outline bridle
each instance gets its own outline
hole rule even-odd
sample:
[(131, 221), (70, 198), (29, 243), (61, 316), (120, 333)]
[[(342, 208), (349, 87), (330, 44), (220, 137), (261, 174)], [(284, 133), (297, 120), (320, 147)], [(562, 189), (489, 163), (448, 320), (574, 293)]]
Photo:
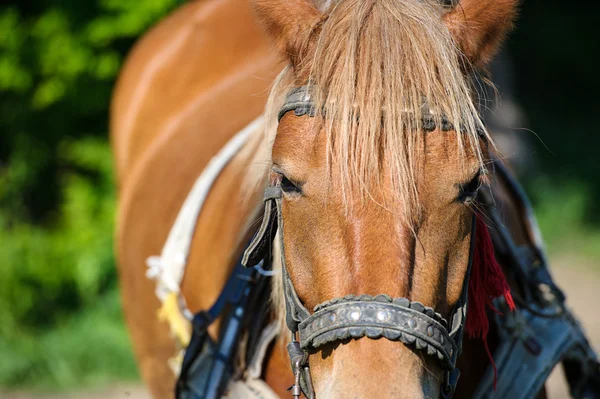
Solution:
[[(292, 340), (288, 347), (295, 382), (291, 389), (294, 398), (299, 398), (303, 392), (308, 399), (316, 398), (311, 379), (308, 361), (309, 354), (327, 344), (365, 337), (372, 339), (385, 338), (392, 341), (398, 341), (438, 360), (443, 371), (441, 398), (452, 398), (460, 374), (456, 366), (457, 357), (461, 354), (468, 299), (468, 286), (472, 265), (475, 237), (475, 214), (473, 218), (468, 266), (460, 296), (448, 320), (431, 308), (407, 298), (393, 298), (384, 294), (375, 296), (365, 295), (350, 295), (332, 299), (317, 305), (312, 313), (304, 305), (297, 294), (286, 265), (283, 234), (282, 203), (283, 192), (280, 185), (267, 187), (264, 196), (264, 215), (261, 225), (244, 254), (242, 264), (247, 267), (253, 266), (269, 256), (269, 248), (279, 227), (283, 284), (286, 312), (286, 324), (292, 335)], [(306, 115), (313, 117), (317, 114), (313, 99), (313, 87), (303, 86), (290, 91), (278, 115), (279, 121), (287, 113), (293, 111), (296, 116)], [(433, 115), (425, 115), (421, 118), (424, 131), (432, 131), (437, 128)], [(440, 130), (445, 131), (453, 130), (452, 125), (442, 118)]]

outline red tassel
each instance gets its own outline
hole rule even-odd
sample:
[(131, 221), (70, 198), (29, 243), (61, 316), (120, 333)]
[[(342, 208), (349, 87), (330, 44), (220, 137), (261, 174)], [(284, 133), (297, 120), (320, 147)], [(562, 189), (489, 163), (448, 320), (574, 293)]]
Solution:
[(492, 241), (487, 227), (480, 215), (476, 215), (476, 238), (471, 273), (468, 290), (468, 308), (465, 329), (470, 338), (478, 338), (482, 340), (491, 363), (494, 369), (494, 390), (496, 386), (497, 370), (487, 343), (487, 337), (489, 330), (489, 323), (486, 308), (498, 313), (497, 309), (492, 305), (492, 300), (503, 295), (511, 311), (516, 308), (510, 292), (510, 288), (500, 266), (496, 260)]

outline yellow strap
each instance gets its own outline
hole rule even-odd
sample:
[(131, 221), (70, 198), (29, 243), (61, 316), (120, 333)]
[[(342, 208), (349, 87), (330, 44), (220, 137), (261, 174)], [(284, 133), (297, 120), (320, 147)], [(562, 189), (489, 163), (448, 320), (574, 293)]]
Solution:
[(168, 323), (171, 332), (178, 341), (182, 348), (187, 348), (191, 338), (191, 332), (192, 328), (190, 322), (182, 313), (179, 306), (179, 298), (177, 293), (171, 291), (165, 299), (162, 306), (158, 311), (157, 317), (159, 321)]

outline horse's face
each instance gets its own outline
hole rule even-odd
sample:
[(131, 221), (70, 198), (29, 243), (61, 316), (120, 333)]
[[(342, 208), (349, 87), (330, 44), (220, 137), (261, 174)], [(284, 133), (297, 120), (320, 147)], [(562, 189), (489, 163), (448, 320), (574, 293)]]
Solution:
[(478, 158), (471, 150), (464, 151), (458, 143), (455, 132), (437, 130), (426, 133), (423, 151), (424, 156), (417, 166), (420, 172), (416, 182), (420, 200), (417, 221), (407, 221), (402, 208), (403, 198), (391, 188), (391, 173), (386, 167), (382, 168), (379, 188), (370, 191), (367, 200), (358, 192), (343, 194), (337, 168), (327, 168), (326, 142), (324, 131), (308, 116), (296, 117), (293, 112), (289, 112), (282, 118), (273, 147), (271, 181), (281, 185), (283, 191), (282, 212), (287, 265), (297, 290), (308, 309), (326, 300), (350, 294), (387, 294), (393, 297), (407, 297), (433, 307), (446, 314), (459, 297), (468, 261), (472, 216), (471, 202), (484, 177)]
[[(387, 169), (382, 170), (381, 187), (367, 200), (358, 193), (349, 193), (345, 199), (337, 183), (342, 180), (327, 168), (325, 134), (308, 116), (297, 117), (290, 111), (282, 119), (273, 148), (273, 164), (271, 180), (283, 188), (282, 215), (286, 263), (296, 290), (307, 308), (311, 310), (319, 303), (350, 294), (388, 295), (392, 297), (405, 297), (432, 307), (447, 317), (459, 297), (468, 262), (472, 219), (472, 212), (469, 206), (472, 194), (481, 183), (480, 163), (474, 153), (461, 152), (454, 132), (435, 131), (427, 133), (418, 185), (421, 212), (416, 223), (410, 223), (403, 217), (401, 197), (386, 184), (392, 177)], [(364, 338), (330, 346), (310, 357), (311, 367), (319, 397), (341, 397), (352, 394), (358, 397), (434, 397), (440, 385), (438, 362), (397, 342)]]
[[(313, 117), (287, 112), (280, 121), (272, 151), (271, 183), (281, 186), (283, 193), (281, 205), (282, 228), (286, 265), (295, 289), (306, 308), (311, 311), (319, 303), (350, 294), (385, 295), (408, 298), (433, 308), (447, 318), (460, 296), (468, 265), (473, 213), (471, 206), (473, 195), (484, 179), (483, 164), (487, 149), (485, 141), (473, 136), (470, 141), (453, 130), (411, 131), (411, 145), (402, 142), (398, 147), (407, 152), (401, 161), (388, 142), (398, 137), (392, 128), (402, 126), (380, 121), (366, 136), (374, 137), (372, 146), (354, 145), (355, 141), (337, 141), (340, 117), (328, 120), (319, 112)], [(437, 360), (399, 342), (364, 338), (330, 343), (311, 353), (310, 364), (317, 398), (406, 398), (435, 397), (439, 396), (442, 371)], [(310, 61), (320, 56), (318, 39), (323, 16), (302, 0), (280, 2), (263, 0), (257, 2), (260, 16), (290, 57), (297, 85), (313, 82), (315, 65)], [(444, 17), (459, 44), (474, 63), (488, 59), (495, 40), (481, 41), (479, 36), (497, 32), (500, 22), (490, 21), (490, 32), (478, 26), (476, 32), (464, 32), (464, 21), (452, 13)], [(368, 77), (374, 72), (370, 65), (382, 61), (374, 56), (359, 64), (353, 89), (359, 90), (386, 81), (385, 77)], [(369, 98), (359, 94), (351, 105), (360, 108), (360, 121), (345, 130), (360, 133), (366, 115), (373, 115)], [(465, 18), (480, 19), (480, 6), (466, 0), (460, 12)], [(371, 169), (374, 173), (352, 173), (352, 167), (363, 162), (375, 165)], [(512, 12), (512, 2), (503, 1), (504, 13), (492, 8), (504, 21)], [(369, 18), (385, 18), (372, 6), (366, 14), (365, 24), (374, 24)], [(405, 176), (400, 176), (398, 164), (410, 171), (410, 184), (398, 184)], [(365, 1), (348, 3), (384, 3), (385, 7), (393, 7), (394, 0)], [(338, 154), (341, 145), (349, 145), (348, 160)], [(372, 55), (367, 45), (355, 57)], [(357, 184), (348, 184), (349, 175), (363, 179)], [(357, 149), (376, 148), (370, 157)], [(459, 19), (457, 33), (453, 31), (452, 17)], [(379, 115), (382, 120), (394, 115), (391, 110)], [(382, 100), (385, 109), (394, 105)], [(370, 72), (361, 77), (366, 64)], [(417, 206), (406, 203), (417, 198)], [(323, 85), (324, 78), (316, 81)]]

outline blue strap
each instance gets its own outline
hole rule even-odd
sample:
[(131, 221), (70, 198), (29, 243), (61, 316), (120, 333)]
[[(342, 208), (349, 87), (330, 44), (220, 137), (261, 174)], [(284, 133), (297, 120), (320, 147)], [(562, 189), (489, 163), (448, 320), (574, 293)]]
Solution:
[(176, 398), (182, 398), (186, 389), (186, 384), (190, 370), (201, 352), (208, 336), (208, 327), (220, 316), (227, 305), (233, 305), (235, 310), (225, 330), (231, 339), (221, 340), (215, 361), (211, 371), (210, 381), (205, 398), (219, 398), (221, 386), (231, 356), (233, 347), (237, 342), (236, 338), (242, 326), (241, 319), (244, 315), (245, 303), (251, 291), (252, 284), (249, 284), (256, 279), (257, 271), (253, 268), (245, 268), (240, 261), (236, 265), (219, 296), (209, 310), (201, 311), (194, 315), (192, 322), (192, 336), (183, 360), (180, 374), (176, 386)]

